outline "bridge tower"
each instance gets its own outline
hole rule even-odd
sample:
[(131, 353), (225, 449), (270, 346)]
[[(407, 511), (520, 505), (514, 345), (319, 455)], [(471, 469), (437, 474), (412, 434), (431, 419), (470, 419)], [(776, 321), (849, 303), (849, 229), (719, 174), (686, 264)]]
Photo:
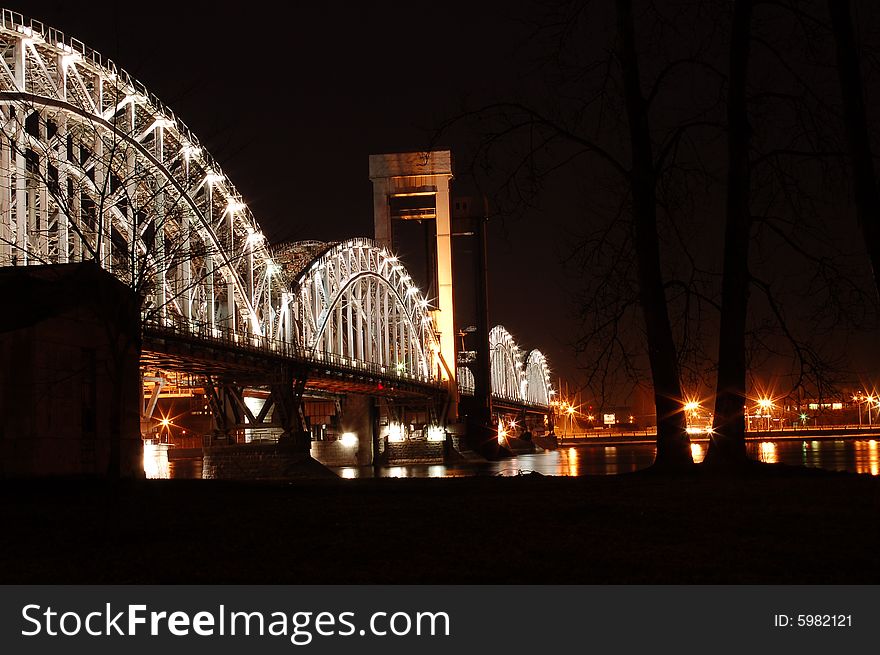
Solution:
[(458, 390), (455, 382), (456, 364), (456, 333), (454, 311), (452, 265), (450, 182), (453, 177), (452, 156), (449, 150), (369, 155), (369, 172), (373, 187), (374, 209), (374, 239), (390, 249), (394, 249), (393, 220), (433, 221), (435, 238), (428, 265), (429, 284), (428, 297), (436, 291), (436, 303), (431, 313), (434, 324), (439, 333), (440, 351), (443, 378), (448, 381), (451, 403), (448, 416), (454, 419), (457, 415)]

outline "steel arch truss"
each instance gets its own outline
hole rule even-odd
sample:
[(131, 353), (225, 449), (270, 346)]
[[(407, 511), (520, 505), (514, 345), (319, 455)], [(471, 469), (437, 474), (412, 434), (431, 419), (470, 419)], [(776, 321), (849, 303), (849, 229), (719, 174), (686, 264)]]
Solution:
[(145, 319), (189, 325), (193, 331), (229, 331), (246, 338), (275, 336), (282, 284), (257, 224), (235, 188), (183, 122), (130, 75), (77, 40), (4, 9), (0, 25), (0, 265), (94, 261), (133, 287), (143, 299)]
[(524, 398), (523, 389), (522, 354), (516, 342), (504, 326), (498, 325), (490, 329), (489, 338), (491, 392), (497, 397), (521, 402)]
[[(520, 348), (504, 326), (496, 325), (489, 333), (491, 380), (491, 391), (493, 396), (506, 400), (543, 407), (549, 406), (553, 393), (547, 360), (539, 350), (532, 350), (526, 355)], [(460, 386), (462, 393), (469, 392)], [(471, 382), (470, 393), (474, 384)]]
[[(372, 369), (379, 373), (432, 382), (452, 375), (441, 356), (429, 305), (396, 257), (369, 239), (353, 239), (330, 246), (299, 274), (289, 288), (280, 265), (273, 259), (257, 223), (236, 189), (186, 125), (136, 79), (79, 41), (12, 11), (0, 12), (0, 266), (94, 261), (128, 284), (141, 297), (144, 319), (187, 333), (234, 336), (234, 340), (279, 349), (286, 342), (306, 349), (313, 359)], [(507, 330), (499, 325), (490, 332), (492, 392), (497, 396), (522, 402), (541, 402), (547, 397), (546, 362), (532, 389), (531, 356), (525, 372), (521, 352)]]
[(525, 373), (524, 400), (531, 405), (549, 406), (553, 393), (550, 376), (550, 371), (545, 357), (539, 350), (535, 349), (528, 353), (526, 360)]
[(438, 342), (429, 310), (429, 304), (395, 256), (370, 239), (357, 238), (334, 244), (314, 259), (293, 282), (290, 295), (282, 309), (281, 323), (288, 338), (311, 352), (315, 358), (342, 358), (341, 364), (368, 364), (382, 373), (426, 380), (442, 378)]

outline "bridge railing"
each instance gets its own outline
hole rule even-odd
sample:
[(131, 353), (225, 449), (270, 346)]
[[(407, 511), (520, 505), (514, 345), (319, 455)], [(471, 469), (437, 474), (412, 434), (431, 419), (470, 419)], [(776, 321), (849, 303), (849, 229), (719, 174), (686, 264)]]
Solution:
[(395, 366), (381, 365), (375, 362), (364, 361), (330, 352), (305, 348), (298, 344), (259, 335), (245, 335), (225, 327), (212, 326), (202, 322), (172, 320), (151, 316), (142, 318), (143, 328), (159, 334), (170, 334), (180, 338), (195, 339), (232, 348), (263, 354), (269, 354), (305, 362), (325, 364), (338, 369), (345, 369), (353, 373), (364, 373), (386, 378), (396, 378), (441, 388), (445, 385), (443, 381), (426, 375), (414, 374)]

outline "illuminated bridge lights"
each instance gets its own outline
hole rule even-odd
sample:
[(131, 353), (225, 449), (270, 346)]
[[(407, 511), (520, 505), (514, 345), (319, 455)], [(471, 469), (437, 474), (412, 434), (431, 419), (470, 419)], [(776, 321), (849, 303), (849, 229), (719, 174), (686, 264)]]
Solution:
[[(315, 360), (362, 370), (391, 371), (401, 378), (432, 383), (448, 377), (455, 358), (441, 352), (430, 304), (393, 252), (368, 238), (355, 238), (327, 245), (293, 267), (275, 258), (264, 234), (241, 194), (196, 137), (172, 111), (125, 71), (78, 41), (13, 12), (0, 13), (0, 47), (6, 54), (6, 66), (0, 68), (0, 199), (0, 267), (94, 261), (126, 284), (142, 292), (144, 325), (188, 332), (193, 338), (221, 339), (238, 347), (305, 354)], [(548, 406), (552, 394), (547, 363), (540, 351), (522, 352), (505, 328), (497, 326), (490, 335), (492, 389), (495, 396), (523, 404)]]

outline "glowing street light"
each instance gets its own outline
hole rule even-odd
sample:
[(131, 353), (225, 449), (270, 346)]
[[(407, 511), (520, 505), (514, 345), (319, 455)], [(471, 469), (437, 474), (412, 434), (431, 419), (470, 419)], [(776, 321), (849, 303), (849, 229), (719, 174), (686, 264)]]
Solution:
[(688, 399), (683, 404), (683, 408), (686, 418), (686, 432), (689, 434), (699, 434), (705, 430), (701, 424), (700, 418), (701, 402), (696, 399)]
[(163, 442), (162, 441), (162, 433), (164, 430), (165, 436), (165, 442), (170, 444), (170, 427), (172, 424), (171, 418), (167, 417), (163, 417), (159, 422), (160, 426), (158, 430), (159, 443)]
[(573, 426), (574, 417), (577, 412), (576, 406), (569, 404), (565, 410), (569, 420), (569, 434), (573, 436), (574, 433)]
[(774, 406), (773, 400), (769, 398), (760, 398), (757, 402), (758, 406), (761, 411), (760, 415), (767, 420), (767, 429), (770, 431), (771, 427), (772, 409)]
[(498, 444), (502, 444), (506, 438), (508, 433), (504, 427), (503, 423), (500, 418), (498, 422), (497, 437)]
[(876, 396), (873, 394), (865, 395), (859, 390), (858, 395), (853, 395), (853, 401), (857, 403), (859, 420), (859, 425), (862, 426), (862, 404), (865, 403), (867, 407), (868, 421), (868, 425), (872, 426), (872, 420), (871, 407), (873, 403), (876, 406), (880, 405), (880, 396)]

